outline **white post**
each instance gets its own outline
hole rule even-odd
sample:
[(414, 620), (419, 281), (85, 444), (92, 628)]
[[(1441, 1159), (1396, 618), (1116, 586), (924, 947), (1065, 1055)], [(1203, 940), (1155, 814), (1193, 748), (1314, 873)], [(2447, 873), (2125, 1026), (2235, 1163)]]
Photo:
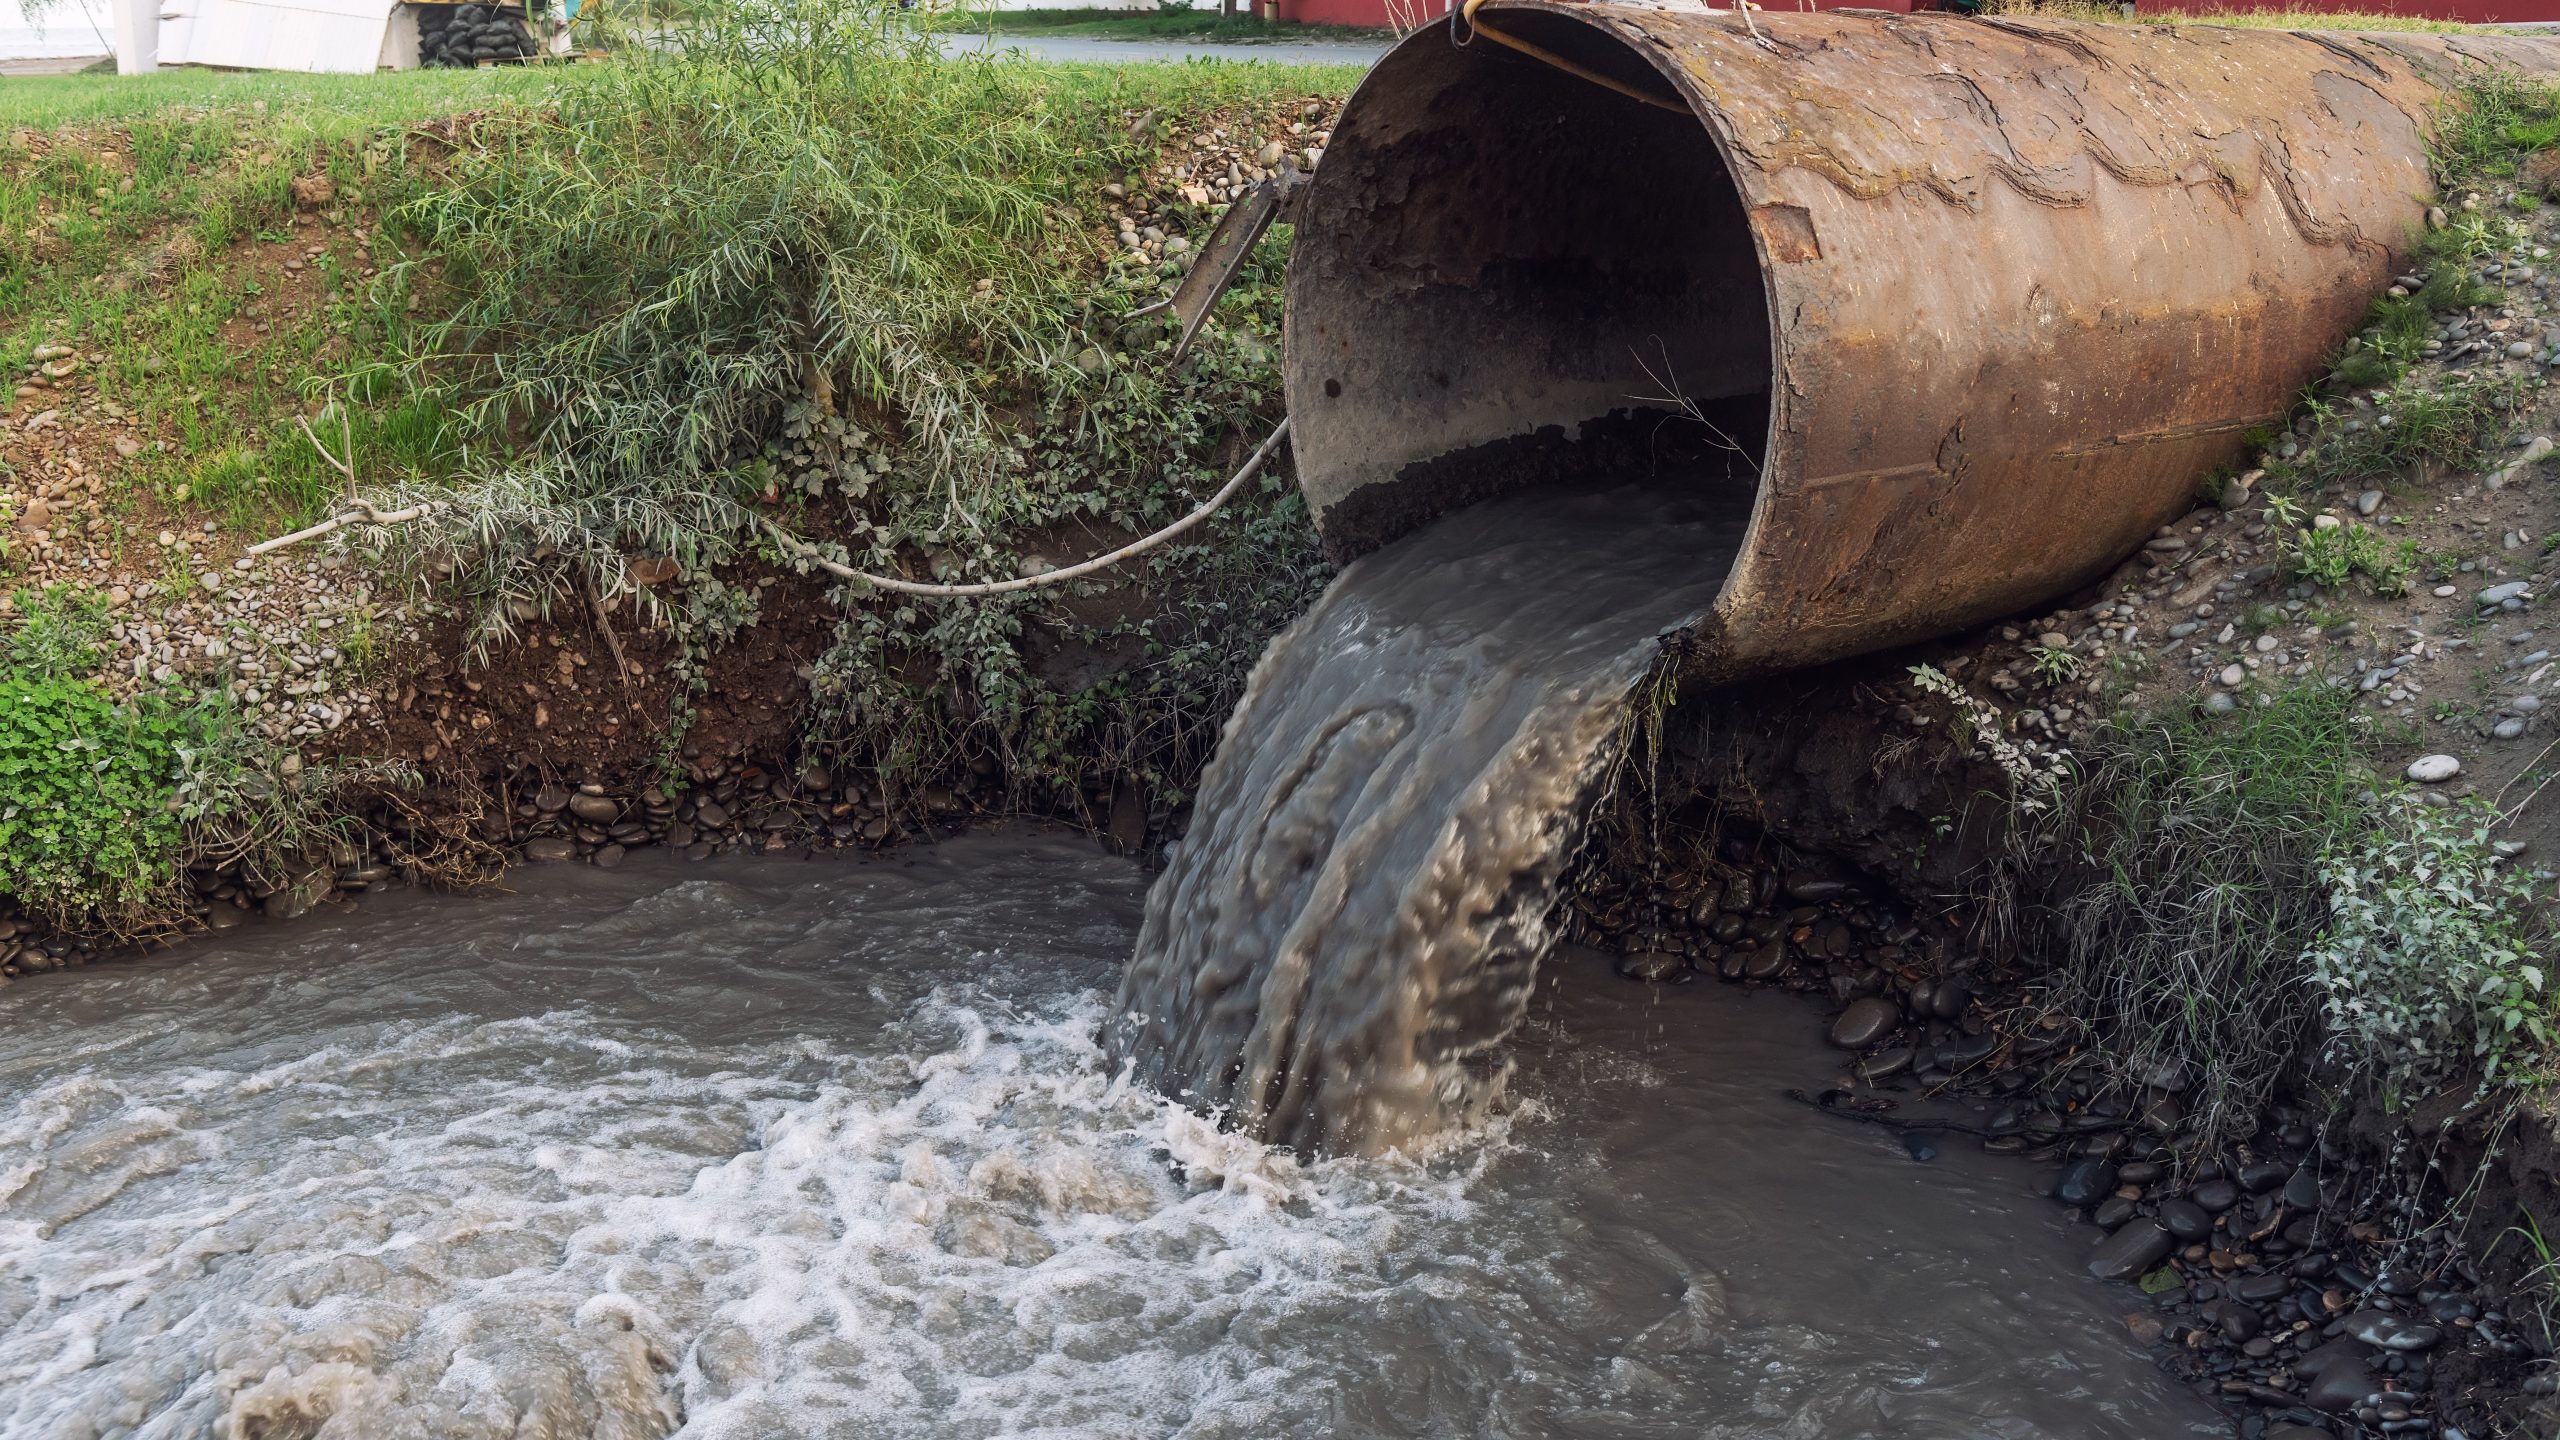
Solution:
[(125, 75), (156, 73), (161, 6), (164, 0), (111, 0), (118, 74)]

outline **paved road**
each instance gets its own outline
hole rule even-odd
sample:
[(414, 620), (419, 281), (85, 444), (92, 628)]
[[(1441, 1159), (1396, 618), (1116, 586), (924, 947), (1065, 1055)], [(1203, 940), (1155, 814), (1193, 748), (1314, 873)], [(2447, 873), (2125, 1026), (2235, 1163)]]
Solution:
[[(992, 41), (997, 52), (1012, 52), (1029, 59), (1082, 63), (1178, 62), (1199, 59), (1286, 64), (1368, 66), (1385, 53), (1387, 45), (1335, 42), (1285, 42), (1233, 44), (1106, 40), (997, 34)], [(987, 49), (989, 37), (982, 34), (947, 34), (941, 39), (947, 53), (975, 53)]]

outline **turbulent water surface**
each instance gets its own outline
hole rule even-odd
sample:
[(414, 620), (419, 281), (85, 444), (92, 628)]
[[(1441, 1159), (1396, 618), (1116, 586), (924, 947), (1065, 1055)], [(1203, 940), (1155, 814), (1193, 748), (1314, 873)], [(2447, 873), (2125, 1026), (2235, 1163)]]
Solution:
[(1460, 1126), (1499, 1090), (1505, 1067), (1497, 1048), (1516, 1022), (1547, 944), (1555, 892), (1600, 779), (1616, 754), (1628, 693), (1653, 667), (1663, 634), (1696, 620), (1713, 602), (1743, 533), (1749, 490), (1707, 485), (1682, 498), (1654, 487), (1521, 494), (1463, 509), (1352, 565), (1260, 661), (1203, 782), (1192, 821), (1153, 894), (1107, 1037), (1143, 1081), (1221, 1114), (1246, 1133), (1312, 1150), (1373, 1152), (1415, 1146)]
[(375, 897), (358, 913), (0, 989), (0, 1435), (14, 1437), (840, 1437), (1705, 1436), (1721, 1440), (2206, 1435), (2205, 1416), (2126, 1341), (2111, 1298), (2076, 1274), (2080, 1246), (2024, 1170), (1966, 1154), (1919, 1166), (1885, 1133), (1812, 1124), (1776, 1090), (1824, 1076), (1817, 1016), (1783, 997), (1627, 986), (1594, 961), (1561, 964), (1529, 1009), (1511, 1115), (1426, 1164), (1353, 1158), (1302, 1164), (1114, 1080), (1094, 1037), (1139, 919), (1139, 872), (1074, 840), (1016, 834), (863, 864), (746, 861), (529, 871), (512, 898)]

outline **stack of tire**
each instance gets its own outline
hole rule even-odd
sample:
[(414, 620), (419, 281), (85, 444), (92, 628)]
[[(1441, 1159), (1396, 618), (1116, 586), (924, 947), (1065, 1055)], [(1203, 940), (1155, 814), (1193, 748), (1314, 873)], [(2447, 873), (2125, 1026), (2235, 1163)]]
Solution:
[(534, 56), (538, 49), (527, 28), (522, 6), (468, 3), (457, 5), (433, 4), (418, 5), (421, 64), (431, 67), (468, 68), (484, 62), (511, 61)]

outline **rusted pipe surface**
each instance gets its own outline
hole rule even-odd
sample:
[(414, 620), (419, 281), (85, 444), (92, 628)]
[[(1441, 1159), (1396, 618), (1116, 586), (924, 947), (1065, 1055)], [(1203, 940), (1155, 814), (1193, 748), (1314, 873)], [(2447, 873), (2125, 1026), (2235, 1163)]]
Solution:
[(1454, 48), (1444, 26), (1412, 36), (1374, 69), (1342, 114), (1300, 225), (1289, 286), (1288, 378), (1303, 487), (1336, 549), (1362, 551), (1492, 487), (1594, 467), (1637, 465), (1695, 422), (1665, 418), (1667, 388), (1764, 450), (1749, 539), (1702, 635), (1702, 667), (1719, 678), (1858, 653), (2010, 613), (2096, 577), (2194, 500), (2200, 478), (2282, 414), (2365, 312), (2417, 230), (2430, 188), (2425, 135), (2446, 83), (2485, 66), (2560, 75), (2560, 36), (2319, 34), (1916, 16), (1758, 13), (1755, 38), (1734, 13), (1682, 6), (1513, 0), (1484, 9), (1507, 29), (1630, 82), (1676, 88), (1695, 115), (1666, 115), (1503, 50)]

